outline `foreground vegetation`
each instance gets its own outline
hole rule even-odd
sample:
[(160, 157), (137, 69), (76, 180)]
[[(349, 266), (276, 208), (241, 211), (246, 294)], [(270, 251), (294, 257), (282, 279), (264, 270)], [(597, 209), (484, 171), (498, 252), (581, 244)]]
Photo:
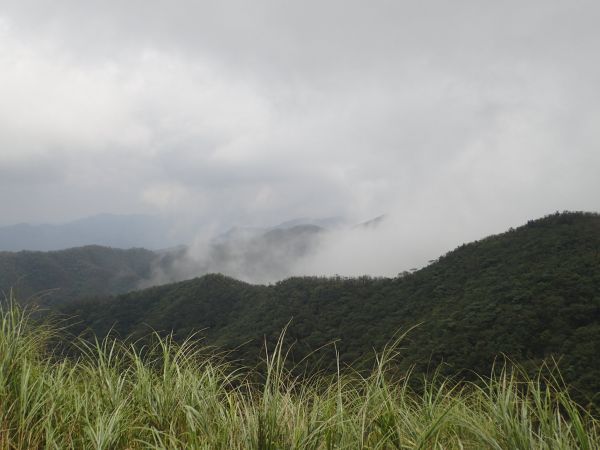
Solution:
[(89, 328), (95, 336), (104, 337), (112, 330), (121, 336), (142, 339), (153, 329), (173, 336), (180, 342), (197, 330), (201, 330), (206, 343), (235, 352), (231, 356), (247, 365), (256, 365), (265, 337), (272, 347), (282, 330), (292, 318), (286, 335), (292, 361), (327, 370), (331, 375), (336, 372), (336, 352), (328, 343), (336, 340), (341, 364), (368, 371), (372, 365), (373, 348), (381, 350), (395, 332), (420, 324), (402, 344), (406, 349), (398, 363), (402, 372), (411, 369), (419, 377), (437, 366), (444, 376), (459, 376), (474, 381), (472, 374), (489, 374), (497, 355), (504, 354), (520, 364), (533, 376), (544, 360), (557, 360), (572, 395), (582, 404), (600, 406), (600, 230), (600, 215), (585, 213), (560, 213), (530, 222), (519, 228), (459, 247), (420, 270), (393, 278), (340, 278), (296, 277), (268, 286), (252, 285), (220, 275), (212, 275), (104, 299), (89, 299), (62, 305), (65, 316), (77, 318), (73, 329), (82, 332)]
[(458, 383), (439, 377), (425, 384), (420, 391), (411, 390), (410, 375), (398, 376), (393, 369), (399, 348), (395, 344), (385, 347), (368, 377), (344, 369), (333, 375), (301, 379), (293, 378), (284, 367), (285, 355), (281, 340), (266, 358), (266, 371), (236, 370), (192, 341), (175, 344), (172, 339), (156, 337), (152, 345), (141, 348), (108, 338), (94, 344), (75, 340), (78, 356), (68, 358), (50, 351), (64, 330), (35, 322), (29, 314), (10, 303), (0, 308), (0, 449), (57, 448), (133, 449), (138, 448), (270, 449), (332, 449), (337, 448), (418, 449), (593, 449), (600, 448), (600, 423), (571, 400), (555, 381), (526, 377), (516, 369), (507, 369), (480, 384)]

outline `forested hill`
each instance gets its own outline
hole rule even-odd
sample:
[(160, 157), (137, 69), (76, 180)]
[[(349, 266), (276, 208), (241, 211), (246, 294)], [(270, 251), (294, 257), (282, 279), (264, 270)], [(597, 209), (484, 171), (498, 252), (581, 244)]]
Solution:
[(31, 251), (9, 252), (0, 252), (0, 289), (6, 295), (10, 289), (14, 290), (17, 298), (23, 303), (32, 302), (48, 304), (92, 296), (106, 296), (127, 292), (137, 288), (141, 281), (151, 277), (153, 271), (162, 257), (156, 253), (143, 249), (130, 249), (126, 250), (97, 246), (86, 246), (66, 250), (46, 252)]
[(140, 248), (124, 249), (93, 245), (54, 251), (26, 251), (12, 252), (0, 251), (0, 300), (13, 288), (21, 303), (34, 303), (50, 305), (78, 299), (121, 294), (139, 288), (178, 281), (213, 272), (225, 272), (245, 279), (260, 280), (282, 279), (290, 274), (294, 263), (315, 249), (318, 244), (318, 238), (325, 230), (317, 226), (304, 224), (266, 229), (257, 229), (247, 234), (234, 230), (213, 239), (202, 254), (194, 255), (185, 245), (158, 251), (152, 251)]
[[(105, 335), (112, 326), (122, 336), (142, 337), (151, 329), (170, 331), (180, 338), (201, 329), (207, 343), (236, 350), (234, 356), (253, 363), (259, 355), (264, 336), (272, 340), (292, 318), (287, 337), (296, 343), (291, 356), (298, 361), (310, 351), (336, 339), (342, 363), (357, 361), (384, 346), (398, 332), (419, 324), (404, 342), (401, 366), (415, 365), (418, 372), (445, 362), (445, 370), (453, 372), (464, 368), (487, 374), (496, 356), (503, 353), (531, 368), (550, 355), (559, 358), (565, 380), (574, 386), (580, 398), (590, 398), (600, 391), (600, 226), (600, 216), (588, 213), (563, 213), (545, 217), (513, 230), (459, 247), (422, 270), (391, 279), (355, 278), (291, 278), (271, 286), (251, 285), (219, 275), (209, 275), (189, 281), (153, 288), (99, 301), (72, 303), (61, 310), (81, 321), (79, 327), (89, 327), (99, 335)], [(327, 354), (323, 361), (334, 362)]]

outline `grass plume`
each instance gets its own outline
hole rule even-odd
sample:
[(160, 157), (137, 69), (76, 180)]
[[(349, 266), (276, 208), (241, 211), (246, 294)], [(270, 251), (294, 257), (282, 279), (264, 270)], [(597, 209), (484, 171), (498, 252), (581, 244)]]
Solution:
[(75, 341), (80, 350), (76, 358), (66, 358), (51, 353), (52, 341), (61, 333), (56, 327), (37, 322), (30, 313), (10, 301), (0, 306), (0, 449), (72, 448), (109, 449), (356, 449), (600, 449), (599, 422), (570, 399), (554, 380), (531, 379), (516, 369), (506, 368), (479, 384), (459, 383), (436, 376), (417, 392), (411, 388), (411, 374), (400, 377), (391, 369), (398, 354), (398, 341), (387, 347), (377, 356), (374, 368), (368, 376), (339, 369), (333, 377), (296, 378), (286, 369), (283, 339), (267, 354), (265, 375), (258, 384), (253, 369), (235, 370), (220, 358), (211, 355), (191, 340), (178, 345), (172, 338), (155, 337), (153, 345), (141, 348), (110, 338), (90, 343)]

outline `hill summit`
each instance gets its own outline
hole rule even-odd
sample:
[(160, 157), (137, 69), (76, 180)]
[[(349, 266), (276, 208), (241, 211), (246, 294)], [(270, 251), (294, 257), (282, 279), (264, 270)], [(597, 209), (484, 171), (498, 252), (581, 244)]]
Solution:
[[(568, 212), (533, 220), (518, 228), (458, 247), (421, 270), (391, 278), (294, 277), (271, 285), (252, 285), (220, 275), (213, 275), (95, 301), (69, 303), (61, 311), (78, 318), (80, 330), (86, 328), (101, 336), (113, 329), (122, 336), (141, 338), (152, 329), (173, 334), (180, 339), (200, 330), (208, 343), (234, 350), (232, 356), (247, 362), (256, 361), (264, 341), (274, 340), (290, 320), (287, 338), (292, 344), (291, 357), (297, 361), (335, 354), (334, 346), (328, 346), (313, 355), (314, 350), (335, 341), (342, 364), (364, 361), (374, 348), (380, 349), (399, 333), (415, 326), (404, 342), (400, 367), (425, 373), (431, 367), (441, 365), (448, 373), (488, 373), (498, 355), (505, 355), (527, 367), (537, 367), (545, 358), (557, 358), (566, 380), (580, 397), (590, 400), (600, 389), (600, 280), (600, 215)], [(322, 357), (324, 361), (335, 362), (335, 358)]]

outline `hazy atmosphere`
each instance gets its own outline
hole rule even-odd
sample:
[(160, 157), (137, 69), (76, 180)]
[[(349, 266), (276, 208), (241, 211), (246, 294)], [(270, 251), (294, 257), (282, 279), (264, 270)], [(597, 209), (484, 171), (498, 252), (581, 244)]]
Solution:
[(216, 0), (0, 0), (0, 449), (246, 449), (250, 450), (399, 449), (489, 450), (508, 449), (600, 449), (600, 17), (600, 0)]
[[(62, 223), (103, 213), (160, 217), (165, 245), (190, 244), (189, 258), (201, 265), (211, 257), (206, 243), (233, 227), (270, 230), (282, 222), (306, 217), (297, 223), (318, 224), (319, 220), (335, 217), (335, 225), (306, 244), (290, 244), (296, 257), (289, 265), (254, 274), (230, 265), (210, 266), (252, 281), (270, 281), (292, 274), (392, 275), (424, 264), (456, 246), (558, 210), (600, 210), (600, 88), (600, 27), (600, 4), (596, 1), (416, 2), (394, 1), (159, 1), (37, 2), (23, 0), (0, 3), (0, 225)], [(381, 215), (386, 217), (374, 226), (357, 226)]]

